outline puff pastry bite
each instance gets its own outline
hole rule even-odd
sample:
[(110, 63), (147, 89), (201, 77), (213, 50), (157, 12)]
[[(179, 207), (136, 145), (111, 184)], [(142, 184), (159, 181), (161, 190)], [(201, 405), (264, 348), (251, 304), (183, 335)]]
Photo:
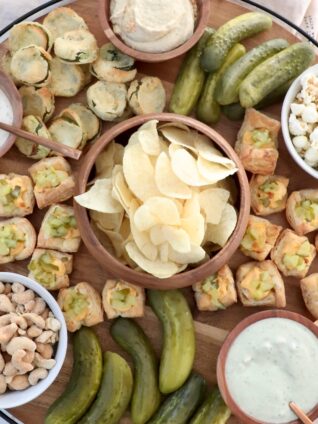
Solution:
[(55, 290), (69, 286), (69, 275), (72, 271), (73, 263), (73, 257), (69, 254), (47, 249), (36, 248), (33, 253), (31, 260), (28, 266), (29, 273), (29, 277), (34, 279), (42, 285), (48, 290)]
[(243, 238), (240, 245), (240, 249), (245, 255), (257, 260), (261, 261), (265, 260), (268, 255), (275, 244), (277, 239), (279, 235), (282, 230), (282, 227), (272, 223), (266, 219), (250, 215), (247, 227)]
[(51, 206), (46, 213), (43, 219), (38, 237), (38, 247), (58, 250), (64, 252), (72, 253), (78, 251), (81, 241), (80, 234), (72, 206), (61, 204), (57, 204)]
[(21, 217), (32, 214), (34, 205), (34, 197), (32, 181), (29, 176), (12, 173), (8, 174), (0, 174), (0, 217), (6, 217), (17, 216)]
[(318, 229), (318, 189), (304, 189), (306, 190), (295, 191), (291, 193), (287, 201), (286, 208), (286, 216), (290, 226), (294, 229), (297, 234), (302, 235), (306, 234)]
[(23, 116), (33, 115), (39, 117), (46, 123), (52, 116), (54, 112), (55, 108), (55, 99), (53, 94), (49, 87), (42, 87), (38, 88), (31, 86), (23, 86), (18, 90), (21, 96), (23, 108)]
[(52, 58), (51, 55), (42, 48), (34, 45), (30, 45), (22, 48), (13, 54), (11, 62), (11, 73), (21, 84), (39, 87), (45, 86), (49, 84), (51, 78), (50, 63)]
[(66, 97), (72, 97), (79, 93), (91, 80), (91, 75), (87, 67), (83, 66), (70, 64), (62, 62), (59, 58), (55, 57), (51, 60), (50, 66), (51, 70), (51, 74), (50, 89), (55, 96)]
[(126, 103), (127, 91), (125, 84), (119, 83), (115, 83), (103, 81), (99, 81), (89, 87), (87, 91), (87, 102), (90, 109), (101, 119), (105, 121), (113, 121), (124, 113), (126, 107)]
[(301, 289), (303, 298), (308, 311), (312, 314), (315, 319), (318, 319), (318, 273), (314, 273), (300, 280), (300, 285)]
[(246, 110), (244, 121), (239, 131), (237, 140), (235, 146), (235, 150), (240, 158), (245, 169), (255, 174), (259, 174), (264, 175), (273, 174), (278, 160), (277, 140), (280, 127), (280, 122), (269, 117), (251, 108)]
[(80, 103), (71, 104), (59, 114), (61, 116), (72, 120), (80, 125), (84, 133), (84, 139), (88, 142), (93, 140), (100, 135), (102, 126), (100, 121), (96, 115), (88, 108), (84, 105)]
[(315, 246), (311, 244), (306, 236), (300, 236), (291, 230), (286, 228), (280, 235), (274, 247), (271, 252), (271, 258), (275, 263), (284, 276), (293, 276), (295, 277), (304, 278), (308, 272), (311, 264), (316, 255), (316, 251)]
[(123, 53), (119, 50), (111, 43), (107, 43), (99, 48), (97, 59), (92, 63), (90, 67), (90, 71), (96, 78), (110, 82), (125, 83), (131, 81), (135, 78), (137, 71), (135, 67), (135, 60), (131, 57)]
[(74, 286), (60, 290), (58, 297), (58, 303), (64, 315), (66, 322), (68, 331), (73, 332), (79, 329), (83, 325), (88, 327), (93, 326), (103, 321), (103, 312), (101, 298), (100, 294), (87, 282), (80, 282)]
[(197, 308), (202, 311), (215, 311), (226, 308), (237, 302), (237, 296), (233, 274), (228, 265), (224, 265), (219, 271), (202, 281), (196, 283), (192, 286), (194, 293)]
[(38, 207), (41, 209), (52, 204), (64, 201), (72, 197), (74, 193), (75, 181), (71, 171), (71, 168), (67, 161), (62, 157), (52, 157), (43, 159), (33, 165), (29, 168), (29, 172), (34, 183), (34, 193)]
[(253, 175), (250, 181), (251, 201), (251, 206), (255, 215), (265, 216), (285, 210), (288, 193), (287, 190), (289, 182), (289, 179), (282, 176), (274, 175)]
[(92, 33), (85, 29), (80, 29), (67, 32), (55, 39), (54, 46), (54, 52), (57, 57), (62, 61), (67, 63), (80, 64), (85, 64), (94, 62), (97, 59), (98, 51), (97, 41)]
[(52, 44), (52, 37), (50, 31), (45, 27), (41, 24), (36, 22), (23, 22), (16, 25), (14, 25), (9, 34), (9, 44), (11, 52), (15, 52), (20, 49), (27, 46), (31, 45), (35, 45), (40, 47), (47, 51), (50, 51)]
[(143, 288), (129, 283), (122, 280), (113, 280), (111, 279), (106, 281), (105, 285), (102, 292), (102, 297), (103, 307), (108, 319), (113, 319), (119, 316), (129, 318), (144, 316), (145, 296), (145, 292)]
[(58, 37), (62, 36), (64, 33), (75, 30), (80, 29), (87, 29), (87, 26), (83, 18), (78, 15), (73, 9), (66, 7), (61, 7), (55, 9), (48, 14), (44, 19), (43, 24), (50, 32), (53, 38), (53, 41)]
[(26, 218), (14, 217), (0, 222), (0, 265), (18, 260), (22, 260), (28, 258), (33, 253), (36, 242), (36, 233), (31, 223)]
[(140, 115), (150, 113), (160, 113), (164, 110), (166, 101), (166, 93), (162, 83), (160, 79), (156, 77), (146, 76), (139, 81), (134, 79), (130, 85), (128, 91), (128, 101), (131, 108), (136, 115)]
[(236, 278), (238, 294), (241, 301), (244, 306), (274, 306), (278, 308), (285, 307), (286, 305), (285, 289), (283, 280), (275, 264), (270, 260), (259, 262), (250, 262), (242, 264), (237, 271)]
[[(50, 149), (44, 146), (36, 144), (28, 140), (21, 137), (17, 137), (15, 143), (16, 146), (21, 153), (28, 157), (32, 159), (40, 159), (44, 158), (49, 155)], [(33, 115), (30, 115), (23, 118), (22, 125), (22, 129), (23, 129), (35, 135), (50, 139), (50, 134), (44, 123), (41, 118)]]

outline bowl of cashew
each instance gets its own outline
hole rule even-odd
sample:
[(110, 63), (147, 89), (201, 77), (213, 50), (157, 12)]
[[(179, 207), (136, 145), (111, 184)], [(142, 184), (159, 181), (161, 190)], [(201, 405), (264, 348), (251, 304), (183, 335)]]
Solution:
[(38, 283), (27, 277), (14, 273), (0, 272), (0, 409), (14, 408), (31, 401), (39, 396), (51, 385), (58, 375), (65, 359), (67, 348), (67, 329), (62, 311), (53, 297), (47, 290)]

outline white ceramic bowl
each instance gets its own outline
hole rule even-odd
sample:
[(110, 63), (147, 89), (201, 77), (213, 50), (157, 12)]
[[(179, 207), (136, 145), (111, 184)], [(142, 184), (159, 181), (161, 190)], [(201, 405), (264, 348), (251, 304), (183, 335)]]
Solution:
[(293, 82), (285, 96), (282, 108), (281, 115), (281, 121), (283, 137), (287, 148), (290, 154), (293, 158), (296, 163), (307, 173), (318, 180), (318, 170), (315, 169), (308, 165), (296, 150), (292, 142), (292, 141), (288, 126), (288, 121), (290, 113), (290, 106), (301, 89), (301, 81), (302, 77), (308, 74), (313, 74), (318, 75), (318, 63), (305, 71)]
[(10, 391), (0, 395), (0, 409), (14, 408), (29, 402), (38, 397), (51, 385), (58, 375), (65, 359), (67, 348), (67, 330), (65, 320), (62, 312), (52, 295), (43, 287), (38, 283), (27, 277), (14, 273), (4, 272), (0, 272), (0, 281), (10, 283), (20, 283), (26, 287), (32, 289), (38, 296), (42, 297), (55, 316), (61, 323), (61, 327), (57, 344), (56, 352), (54, 358), (56, 362), (55, 366), (50, 370), (46, 378), (35, 385), (21, 391)]

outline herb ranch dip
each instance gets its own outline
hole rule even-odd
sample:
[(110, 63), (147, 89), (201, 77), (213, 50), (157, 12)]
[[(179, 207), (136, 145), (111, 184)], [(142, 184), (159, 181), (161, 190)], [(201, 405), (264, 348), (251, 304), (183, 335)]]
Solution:
[[(12, 124), (13, 120), (13, 112), (10, 101), (9, 100), (5, 93), (0, 89), (0, 122), (2, 122), (8, 124)], [(5, 131), (0, 129), (0, 147), (2, 147), (9, 135), (9, 133)]]
[(195, 24), (194, 9), (191, 0), (111, 0), (110, 7), (110, 18), (114, 32), (118, 34), (127, 45), (139, 51), (155, 53), (165, 52), (173, 49), (181, 45), (191, 37), (194, 31), (194, 22)]
[(297, 404), (307, 413), (318, 404), (318, 339), (314, 333), (298, 322), (284, 318), (268, 318), (254, 323), (241, 332), (234, 341), (228, 353), (225, 368), (225, 376), (229, 392), (237, 405), (248, 415), (261, 421), (269, 423), (283, 423), (297, 419), (289, 407), (289, 402), (293, 401)]

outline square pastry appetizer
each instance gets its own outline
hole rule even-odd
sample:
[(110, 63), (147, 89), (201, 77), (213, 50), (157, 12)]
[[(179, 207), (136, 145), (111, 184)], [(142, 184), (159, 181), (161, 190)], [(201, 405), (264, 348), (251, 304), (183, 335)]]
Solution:
[(304, 278), (300, 281), (300, 285), (302, 293), (303, 298), (308, 311), (312, 314), (315, 319), (318, 319), (318, 273), (314, 273)]
[(7, 217), (18, 216), (22, 217), (27, 215), (32, 214), (34, 206), (34, 198), (32, 181), (29, 176), (12, 173), (8, 174), (0, 174), (0, 217)]
[(22, 260), (31, 256), (34, 250), (36, 242), (36, 233), (31, 223), (26, 218), (18, 217), (0, 221), (0, 265), (18, 260)]
[(270, 175), (274, 173), (279, 154), (277, 148), (277, 140), (280, 127), (280, 122), (271, 118), (260, 112), (251, 108), (246, 110), (244, 121), (239, 131), (237, 140), (235, 146), (235, 150), (240, 158), (245, 169), (255, 174)]
[(36, 248), (33, 253), (31, 260), (28, 266), (29, 274), (28, 276), (41, 284), (48, 290), (57, 290), (69, 286), (69, 275), (72, 271), (73, 263), (73, 257), (69, 254), (47, 249)]
[(216, 311), (220, 309), (225, 309), (233, 304), (237, 302), (237, 296), (233, 274), (228, 265), (224, 265), (219, 271), (204, 280), (194, 284), (193, 287), (196, 304), (198, 309), (202, 311)]
[(306, 236), (298, 236), (296, 233), (289, 229), (285, 229), (280, 235), (274, 247), (271, 252), (271, 258), (275, 263), (281, 272), (286, 276), (291, 276), (301, 278), (305, 277), (316, 254), (315, 246), (311, 244)]
[(62, 157), (53, 157), (40, 160), (29, 168), (29, 172), (34, 183), (34, 193), (38, 207), (41, 209), (56, 203), (64, 201), (72, 197), (74, 193), (75, 182), (69, 163)]
[(253, 175), (250, 181), (251, 201), (251, 206), (255, 215), (265, 216), (285, 210), (288, 193), (287, 188), (289, 183), (289, 179), (282, 176), (274, 175)]
[(286, 217), (290, 225), (295, 231), (297, 234), (302, 235), (306, 234), (318, 229), (318, 189), (306, 189), (304, 190), (296, 191), (292, 192), (287, 201), (286, 208)]
[(259, 262), (251, 262), (245, 263), (238, 268), (236, 276), (238, 294), (241, 301), (244, 306), (266, 306), (285, 307), (286, 305), (285, 289), (283, 280), (275, 264), (270, 260)]
[(109, 320), (119, 316), (129, 318), (144, 316), (145, 296), (145, 292), (143, 288), (129, 283), (122, 280), (110, 280), (112, 279), (106, 281), (102, 294), (103, 307)]
[(282, 227), (272, 223), (266, 219), (250, 215), (247, 227), (243, 238), (240, 245), (240, 249), (245, 255), (257, 260), (262, 261), (266, 258), (275, 244), (277, 239), (279, 235), (282, 230)]
[(58, 250), (62, 252), (72, 253), (78, 251), (81, 239), (80, 234), (74, 214), (74, 211), (72, 206), (61, 204), (55, 204), (50, 207), (46, 213), (42, 222), (38, 237), (37, 247)]

